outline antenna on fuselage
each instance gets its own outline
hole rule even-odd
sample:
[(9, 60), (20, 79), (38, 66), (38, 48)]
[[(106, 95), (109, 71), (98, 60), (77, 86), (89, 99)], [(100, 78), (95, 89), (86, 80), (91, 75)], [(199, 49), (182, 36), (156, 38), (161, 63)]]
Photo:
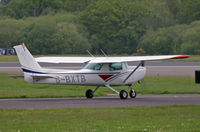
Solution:
[(91, 57), (95, 57), (88, 51), (90, 50), (86, 50)]
[(101, 48), (100, 50), (104, 55), (106, 58), (107, 56), (103, 50)]

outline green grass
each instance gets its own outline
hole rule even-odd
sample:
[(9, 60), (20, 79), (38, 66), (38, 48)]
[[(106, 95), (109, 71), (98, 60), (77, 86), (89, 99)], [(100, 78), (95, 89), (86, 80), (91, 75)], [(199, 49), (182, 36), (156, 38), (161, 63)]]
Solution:
[[(14, 79), (8, 76), (13, 75), (23, 75), (21, 74), (13, 74), (1, 73), (0, 76), (0, 98), (24, 98), (37, 97), (35, 98), (42, 97), (84, 97), (85, 95), (85, 91), (90, 88), (90, 89), (94, 89), (96, 87), (92, 86), (87, 86), (59, 85), (37, 84), (30, 84), (26, 82), (21, 78), (22, 79)], [(146, 94), (175, 94), (175, 93), (179, 94), (184, 93), (199, 93), (200, 95), (200, 84), (195, 84), (194, 82), (194, 78), (190, 77), (158, 77), (160, 76), (154, 77), (149, 77), (147, 76), (142, 82), (141, 84), (136, 83), (135, 85), (134, 83), (134, 89), (135, 89), (137, 93)], [(108, 92), (112, 93), (113, 92), (109, 89), (104, 87), (100, 87), (95, 94), (95, 96), (101, 96)], [(128, 86), (123, 86), (119, 87), (113, 87), (119, 90), (124, 89), (128, 90)]]
[(161, 106), (159, 107), (137, 107), (115, 108), (86, 108), (64, 109), (0, 109), (0, 131), (3, 132), (66, 132), (127, 132), (200, 132), (200, 106)]
[(191, 77), (178, 77), (170, 76), (172, 77), (158, 76), (148, 76), (144, 78), (144, 79), (140, 85), (138, 84), (134, 85), (135, 88), (137, 92), (144, 94), (184, 94), (189, 93), (193, 94), (196, 93), (200, 94), (200, 84), (196, 84), (195, 82), (195, 78)]
[[(41, 97), (41, 98), (46, 97), (77, 97), (85, 96), (85, 91), (89, 88), (93, 88), (95, 87), (85, 86), (81, 86), (63, 85), (57, 85), (39, 84), (32, 84), (25, 82), (23, 78), (15, 79), (11, 78), (10, 75), (23, 75), (21, 74), (13, 74), (1, 73), (0, 76), (0, 81), (1, 79), (0, 86), (0, 98), (18, 98)], [(105, 95), (105, 94), (99, 91), (97, 91), (96, 95), (98, 96)]]
[[(17, 56), (0, 56), (0, 62), (17, 62), (18, 60)], [(190, 56), (190, 58), (182, 59), (166, 60), (169, 61), (200, 61), (200, 55), (194, 55)], [(88, 55), (47, 55), (50, 56), (78, 56), (76, 57), (85, 56), (90, 56)], [(33, 56), (35, 57), (48, 56), (46, 55), (35, 55), (37, 56)], [(102, 56), (100, 55), (94, 55), (97, 56)], [(118, 55), (113, 55), (116, 56), (120, 56)], [(126, 54), (125, 56), (127, 56)]]
[(18, 60), (17, 56), (0, 56), (0, 62), (17, 62)]

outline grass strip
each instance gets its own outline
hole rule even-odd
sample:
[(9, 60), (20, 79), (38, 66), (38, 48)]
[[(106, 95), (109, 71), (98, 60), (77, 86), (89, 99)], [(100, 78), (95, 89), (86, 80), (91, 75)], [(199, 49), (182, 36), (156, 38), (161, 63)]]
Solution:
[[(15, 75), (23, 75), (21, 74), (15, 74), (1, 73), (0, 76), (0, 98), (33, 98), (60, 97), (81, 97), (85, 96), (85, 91), (88, 89), (93, 89), (96, 87), (92, 86), (87, 86), (67, 85), (59, 85), (37, 84), (30, 84), (24, 81), (23, 78), (15, 79), (8, 76)], [(133, 85), (134, 91), (135, 89), (137, 93), (144, 94), (183, 94), (190, 93), (194, 94), (195, 93), (200, 94), (200, 86), (199, 84), (195, 84), (194, 78), (190, 77), (164, 77), (156, 76), (152, 77), (148, 76), (144, 78), (144, 80), (139, 84), (137, 83)], [(106, 94), (104, 93), (114, 93), (105, 87), (101, 87), (95, 92), (95, 96), (102, 96)], [(128, 86), (121, 86), (119, 87), (113, 87), (118, 90), (122, 90), (123, 89), (128, 90)]]
[(200, 132), (200, 106), (160, 106), (158, 107), (135, 107), (113, 108), (86, 108), (64, 109), (0, 109), (0, 132), (12, 131), (14, 132), (18, 131), (22, 132), (26, 131), (31, 132), (79, 132), (136, 132), (193, 132)]

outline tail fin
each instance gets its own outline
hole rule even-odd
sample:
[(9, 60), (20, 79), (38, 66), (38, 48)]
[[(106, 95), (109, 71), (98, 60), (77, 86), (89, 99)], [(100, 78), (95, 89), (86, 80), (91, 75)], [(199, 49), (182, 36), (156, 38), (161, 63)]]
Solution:
[(28, 70), (28, 71), (32, 70), (30, 71), (36, 71), (40, 72), (42, 68), (40, 66), (36, 61), (35, 59), (31, 54), (24, 44), (22, 45), (20, 45), (14, 46), (15, 49), (20, 63), (23, 71), (24, 71), (24, 72)]

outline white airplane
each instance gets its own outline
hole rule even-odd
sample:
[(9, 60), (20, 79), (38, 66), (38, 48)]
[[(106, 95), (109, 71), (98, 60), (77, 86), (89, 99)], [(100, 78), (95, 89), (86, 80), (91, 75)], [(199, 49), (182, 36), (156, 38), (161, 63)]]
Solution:
[[(132, 99), (136, 97), (136, 92), (132, 88), (132, 84), (133, 84), (143, 79), (146, 73), (146, 69), (144, 66), (144, 61), (156, 60), (167, 59), (173, 59), (188, 58), (188, 55), (173, 55), (151, 56), (141, 56), (119, 57), (40, 57), (35, 59), (31, 54), (24, 44), (20, 45), (14, 46), (22, 69), (24, 73), (24, 80), (30, 83), (39, 84), (47, 84), (80, 85), (89, 85), (96, 86), (95, 90), (88, 89), (86, 92), (86, 98), (92, 98), (96, 90), (101, 86), (105, 86), (115, 92), (119, 95), (121, 99), (127, 99), (129, 93), (125, 90), (122, 90), (119, 92), (110, 86), (120, 86), (124, 85), (128, 86), (130, 90), (129, 95)], [(52, 69), (42, 68), (37, 62), (58, 63), (87, 63), (82, 69), (78, 70), (72, 70)], [(131, 62), (132, 61), (140, 61), (139, 66), (128, 66), (127, 62)]]

